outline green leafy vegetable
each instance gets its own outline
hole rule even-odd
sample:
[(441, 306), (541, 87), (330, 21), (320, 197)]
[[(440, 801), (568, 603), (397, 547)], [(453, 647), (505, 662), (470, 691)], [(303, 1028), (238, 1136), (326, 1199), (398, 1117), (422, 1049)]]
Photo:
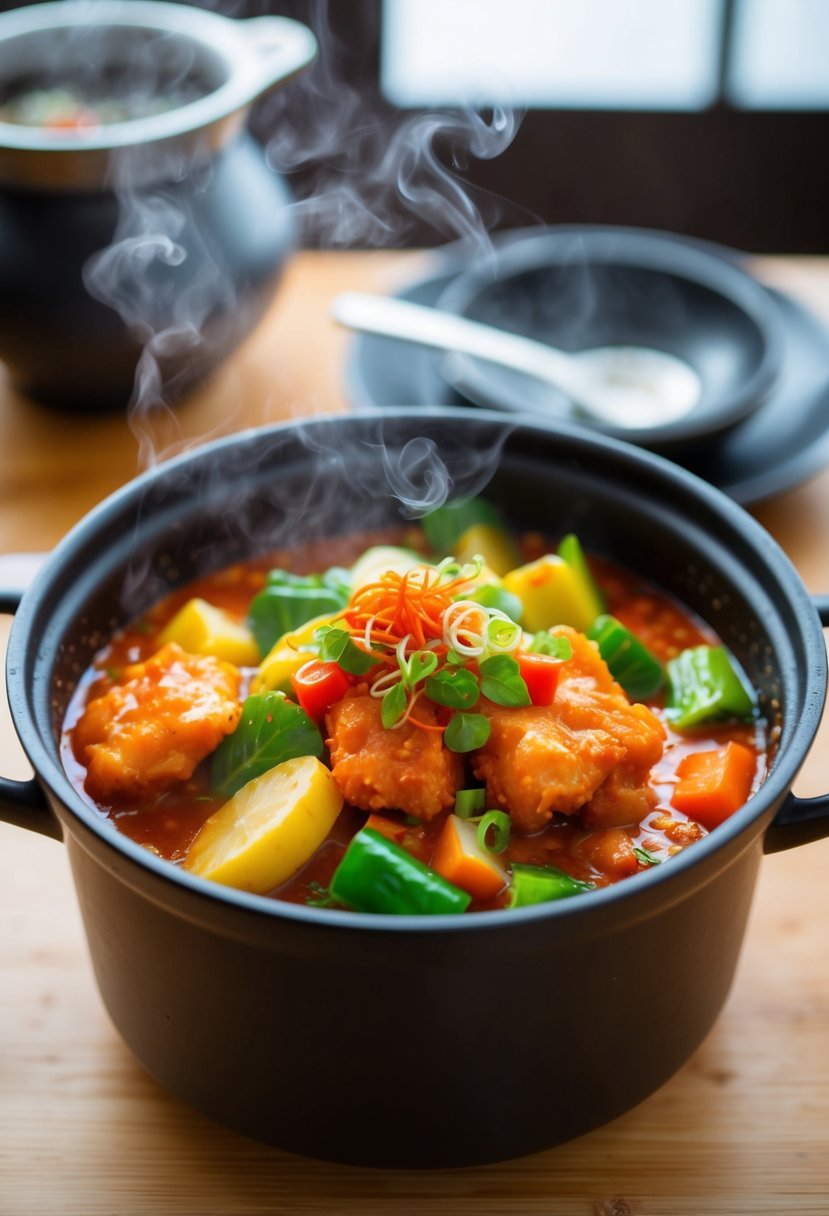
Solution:
[(640, 864), (651, 866), (660, 864), (660, 859), (656, 857), (650, 852), (642, 847), (637, 846), (632, 850)]
[(321, 733), (305, 712), (279, 692), (267, 692), (249, 696), (244, 703), (240, 720), (234, 732), (225, 739), (214, 754), (211, 770), (211, 783), (216, 792), (228, 798), (249, 781), (286, 760), (307, 755), (320, 757), (325, 749)]
[(509, 655), (495, 655), (480, 663), (481, 682), (481, 693), (496, 704), (509, 707), (524, 706), (531, 704), (531, 698), (525, 682), (521, 676), (518, 662)]
[(248, 623), (262, 655), (266, 655), (284, 634), (298, 628), (316, 616), (337, 612), (345, 606), (351, 593), (347, 572), (339, 568), (333, 568), (323, 574), (300, 576), (281, 570), (274, 570), (269, 573), (265, 587), (252, 599), (248, 612)]

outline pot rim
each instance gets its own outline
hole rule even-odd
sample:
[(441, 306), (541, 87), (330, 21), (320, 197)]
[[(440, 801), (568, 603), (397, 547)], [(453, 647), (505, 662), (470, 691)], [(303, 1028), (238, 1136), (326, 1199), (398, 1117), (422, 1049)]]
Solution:
[[(607, 906), (649, 897), (653, 890), (673, 881), (678, 897), (682, 878), (705, 864), (711, 855), (750, 848), (757, 833), (748, 831), (788, 792), (818, 729), (826, 688), (826, 656), (821, 625), (813, 602), (792, 563), (766, 530), (737, 503), (693, 474), (657, 454), (564, 423), (545, 424), (532, 415), (507, 417), (496, 411), (433, 407), (395, 407), (382, 411), (368, 410), (342, 414), (323, 414), (247, 429), (203, 444), (137, 476), (94, 507), (66, 535), (47, 558), (23, 596), (10, 633), (6, 663), (9, 701), (15, 725), (25, 717), (28, 728), (17, 730), (39, 782), (66, 813), (121, 856), (196, 897), (253, 914), (332, 929), (413, 934), (519, 929), (528, 921), (589, 916)], [(792, 609), (815, 661), (805, 674), (803, 703), (786, 716), (771, 772), (749, 802), (711, 833), (661, 866), (656, 866), (625, 881), (592, 891), (588, 900), (565, 900), (518, 909), (482, 911), (468, 916), (397, 916), (308, 907), (234, 889), (194, 876), (132, 841), (80, 796), (64, 770), (54, 738), (43, 739), (31, 708), (32, 690), (14, 685), (16, 671), (24, 667), (29, 625), (41, 593), (71, 559), (76, 542), (134, 499), (139, 503), (148, 484), (211, 458), (217, 452), (308, 428), (378, 423), (381, 417), (400, 421), (448, 421), (495, 426), (506, 431), (540, 432), (547, 439), (560, 434), (573, 443), (685, 490), (746, 538)]]
[[(90, 153), (112, 151), (154, 142), (169, 141), (209, 128), (247, 107), (271, 86), (290, 78), (314, 59), (318, 46), (310, 28), (290, 18), (273, 16), (236, 20), (215, 12), (165, 0), (96, 0), (93, 6), (86, 0), (51, 0), (0, 14), (0, 42), (27, 35), (48, 35), (57, 29), (115, 26), (148, 30), (192, 39), (221, 59), (226, 67), (226, 80), (208, 94), (159, 114), (108, 124), (88, 132), (52, 133), (41, 128), (0, 121), (0, 147), (23, 154), (29, 152), (80, 158)], [(266, 24), (270, 39), (280, 36), (285, 44), (268, 61), (257, 53), (256, 43), (247, 35), (254, 27), (264, 31)]]

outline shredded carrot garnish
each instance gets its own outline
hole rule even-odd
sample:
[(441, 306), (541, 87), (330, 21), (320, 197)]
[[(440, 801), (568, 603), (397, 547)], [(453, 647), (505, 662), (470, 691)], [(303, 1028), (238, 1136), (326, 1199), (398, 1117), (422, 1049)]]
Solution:
[(376, 581), (362, 587), (355, 593), (343, 616), (354, 638), (370, 638), (372, 643), (394, 647), (407, 637), (411, 638), (411, 650), (423, 649), (427, 644), (439, 654), (445, 653), (447, 648), (443, 640), (443, 614), (461, 592), (471, 585), (468, 578), (459, 576), (443, 582), (440, 570), (419, 567), (402, 575), (394, 571), (387, 571)]

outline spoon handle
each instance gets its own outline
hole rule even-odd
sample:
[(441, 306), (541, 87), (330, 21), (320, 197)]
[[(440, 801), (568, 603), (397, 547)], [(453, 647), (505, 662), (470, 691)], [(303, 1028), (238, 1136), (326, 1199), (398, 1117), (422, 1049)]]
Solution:
[(569, 356), (540, 342), (447, 312), (391, 297), (350, 292), (341, 294), (335, 299), (332, 309), (333, 318), (347, 328), (398, 339), (471, 356), (540, 378), (555, 385), (577, 401), (581, 401), (584, 388), (579, 371)]

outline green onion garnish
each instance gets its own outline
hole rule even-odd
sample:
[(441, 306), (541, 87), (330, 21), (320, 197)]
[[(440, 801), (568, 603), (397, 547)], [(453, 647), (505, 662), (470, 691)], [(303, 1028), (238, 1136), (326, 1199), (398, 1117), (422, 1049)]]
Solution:
[(466, 820), (472, 818), (485, 809), (486, 801), (486, 791), (482, 788), (470, 788), (457, 791), (455, 796), (454, 813), (460, 818)]
[(490, 810), (480, 819), (477, 829), (477, 842), (480, 847), (496, 853), (504, 852), (508, 844), (510, 832), (510, 819), (505, 813), (499, 810)]

